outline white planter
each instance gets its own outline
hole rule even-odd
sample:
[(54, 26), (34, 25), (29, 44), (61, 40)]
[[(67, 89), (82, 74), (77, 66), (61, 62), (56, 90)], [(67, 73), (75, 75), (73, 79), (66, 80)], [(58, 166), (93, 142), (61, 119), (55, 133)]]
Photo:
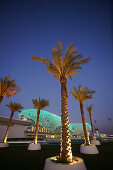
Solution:
[(8, 147), (10, 145), (7, 143), (0, 143), (0, 148)]
[(30, 143), (28, 147), (28, 150), (41, 150), (41, 146), (40, 143), (35, 144), (31, 143)]
[(82, 144), (84, 145), (80, 145), (80, 153), (87, 154), (99, 154), (99, 152), (96, 146), (92, 144), (90, 145), (86, 145)]
[(61, 163), (57, 163), (52, 161), (51, 159), (55, 157), (51, 157), (51, 158), (46, 159), (45, 166), (44, 165), (44, 170), (87, 170), (85, 165), (83, 159), (82, 159), (78, 157), (73, 157), (77, 159), (78, 160), (74, 162), (69, 164)]
[(99, 143), (101, 142), (97, 140), (93, 140), (92, 139), (91, 144), (98, 145), (102, 145)]

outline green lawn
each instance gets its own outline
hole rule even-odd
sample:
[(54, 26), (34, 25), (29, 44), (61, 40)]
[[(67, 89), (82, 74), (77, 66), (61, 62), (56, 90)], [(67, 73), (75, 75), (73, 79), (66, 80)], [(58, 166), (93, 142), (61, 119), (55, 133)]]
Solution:
[[(28, 144), (9, 144), (11, 145), (7, 148), (0, 148), (0, 170), (6, 169), (17, 170), (31, 170), (35, 169), (39, 170), (43, 170), (45, 159), (52, 156), (59, 155), (60, 146), (58, 144), (50, 145), (42, 145), (42, 150), (40, 151), (29, 151), (27, 150)], [(110, 142), (106, 143), (102, 143), (100, 147), (99, 145), (98, 148), (100, 153), (97, 155), (88, 155), (80, 154), (79, 150), (80, 146), (80, 144), (72, 144), (72, 147), (73, 155), (79, 157), (83, 158), (86, 166), (88, 170), (109, 170), (113, 169), (113, 142)]]

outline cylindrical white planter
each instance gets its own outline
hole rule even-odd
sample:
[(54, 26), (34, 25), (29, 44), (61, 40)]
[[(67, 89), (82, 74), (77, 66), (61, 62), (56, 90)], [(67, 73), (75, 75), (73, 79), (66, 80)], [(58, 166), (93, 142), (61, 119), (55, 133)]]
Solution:
[(0, 143), (0, 148), (8, 147), (10, 145), (7, 143)]
[(77, 159), (78, 160), (72, 163), (67, 164), (65, 163), (57, 163), (52, 161), (51, 159), (55, 157), (51, 157), (51, 158), (46, 159), (45, 166), (44, 165), (44, 170), (87, 170), (85, 165), (83, 159), (82, 159), (78, 157), (73, 157)]
[(101, 142), (97, 140), (93, 140), (92, 139), (91, 144), (98, 145), (102, 145), (99, 143)]
[(87, 154), (99, 154), (99, 152), (96, 146), (92, 144), (90, 145), (86, 145), (82, 144), (81, 146), (80, 144), (80, 153)]
[(30, 143), (28, 147), (28, 150), (41, 150), (41, 146), (40, 143), (35, 144), (31, 143)]

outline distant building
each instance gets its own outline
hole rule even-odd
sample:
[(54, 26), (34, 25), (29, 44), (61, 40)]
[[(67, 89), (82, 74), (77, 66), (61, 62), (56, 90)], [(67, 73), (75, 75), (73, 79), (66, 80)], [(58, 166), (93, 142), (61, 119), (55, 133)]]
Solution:
[[(37, 117), (37, 110), (35, 109), (26, 109), (19, 113), (19, 119), (12, 119), (12, 121), (10, 129), (8, 136), (8, 138), (33, 138), (34, 136), (36, 119)], [(52, 138), (60, 138), (61, 130), (61, 118), (58, 116), (52, 113), (42, 110), (41, 109), (39, 120), (39, 128), (38, 137), (39, 139)], [(71, 138), (82, 137), (83, 137), (83, 127), (82, 123), (70, 123), (69, 126), (70, 134)], [(2, 141), (4, 137), (7, 127), (9, 119), (8, 117), (0, 117), (0, 141)], [(92, 131), (91, 130), (91, 127), (87, 122), (86, 124), (88, 132)]]
[[(40, 111), (39, 124), (39, 134), (38, 138), (60, 138), (61, 128), (61, 118), (58, 116), (52, 113), (42, 110)], [(26, 126), (26, 132), (25, 130), (26, 136), (27, 137), (32, 137), (34, 136), (35, 126), (37, 115), (37, 110), (35, 109), (26, 109), (19, 113), (19, 119), (22, 120), (28, 120), (32, 122), (32, 125), (28, 126)], [(83, 127), (82, 123), (70, 123), (69, 126), (71, 138), (80, 137), (84, 136), (83, 135)], [(88, 132), (92, 131), (91, 130), (91, 127), (87, 122), (86, 124)]]
[[(8, 137), (9, 138), (24, 138), (26, 136), (25, 131), (25, 127), (28, 126), (29, 126), (33, 123), (26, 121), (19, 120), (15, 119), (12, 119), (12, 121), (9, 132)], [(0, 117), (0, 141), (2, 141), (5, 135), (9, 119), (8, 117)]]

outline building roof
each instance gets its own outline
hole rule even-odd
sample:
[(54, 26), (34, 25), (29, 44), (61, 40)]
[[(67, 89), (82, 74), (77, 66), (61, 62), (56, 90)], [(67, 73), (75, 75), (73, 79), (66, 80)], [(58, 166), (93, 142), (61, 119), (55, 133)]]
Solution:
[[(58, 116), (50, 112), (42, 110), (40, 110), (39, 123), (39, 125), (50, 130), (54, 130), (61, 125), (61, 118)], [(20, 120), (22, 117), (26, 117), (27, 119), (33, 121), (31, 122), (35, 122), (37, 118), (37, 109), (24, 109), (26, 110), (22, 110), (18, 115)]]
[[(39, 126), (40, 126), (47, 129), (51, 131), (55, 131), (60, 132), (61, 128), (61, 117), (58, 116), (50, 112), (42, 110), (40, 110), (39, 122)], [(26, 119), (33, 121), (31, 122), (35, 122), (37, 118), (37, 109), (24, 109), (26, 110), (22, 110), (22, 112), (20, 112), (18, 116), (19, 116), (19, 119), (24, 118), (28, 118)], [(70, 123), (69, 126), (70, 131), (75, 132), (73, 133), (80, 131), (81, 131), (82, 134), (83, 132), (83, 124), (81, 123)], [(87, 123), (86, 124), (88, 132), (91, 130), (91, 126)]]
[[(29, 125), (28, 126), (32, 124), (32, 122), (28, 121), (21, 120), (17, 119), (12, 119), (11, 125), (12, 124), (27, 125), (25, 126)], [(1, 123), (5, 122), (3, 123), (8, 123), (9, 119), (9, 117), (4, 117), (0, 116), (0, 123), (3, 122)]]

